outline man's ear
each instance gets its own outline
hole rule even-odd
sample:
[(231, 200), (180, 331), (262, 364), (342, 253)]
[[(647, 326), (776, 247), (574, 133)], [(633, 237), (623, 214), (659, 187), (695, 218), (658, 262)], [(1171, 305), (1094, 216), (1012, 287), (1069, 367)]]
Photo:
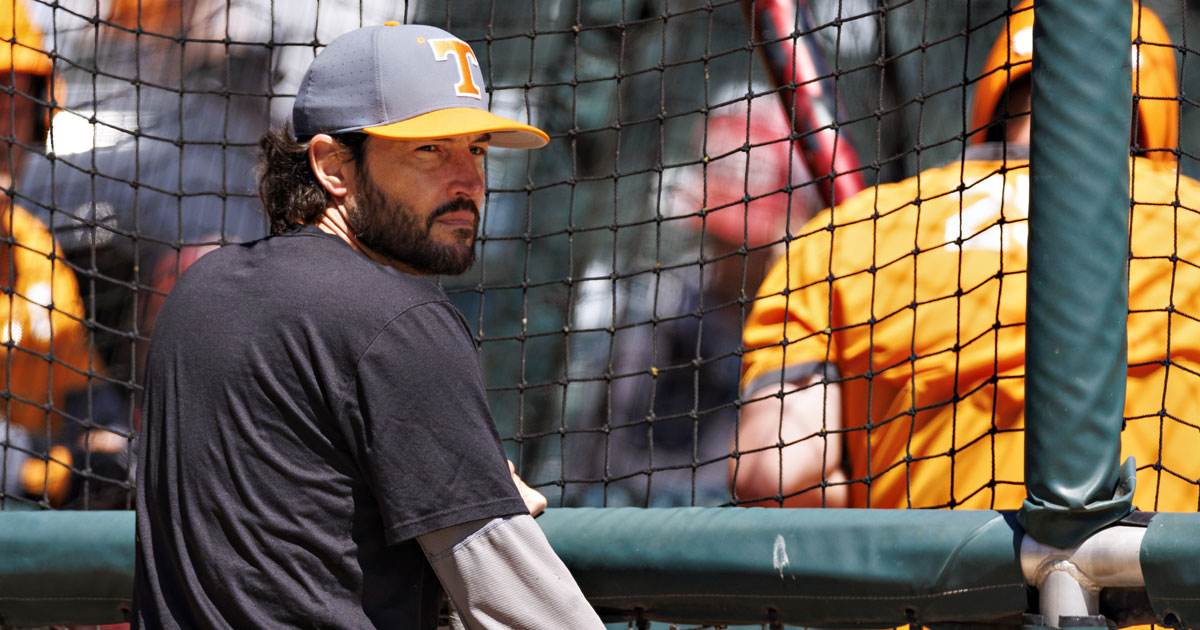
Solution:
[(310, 166), (319, 183), (336, 199), (345, 198), (351, 191), (351, 187), (354, 180), (354, 162), (348, 149), (326, 134), (317, 134), (309, 141), (308, 152)]

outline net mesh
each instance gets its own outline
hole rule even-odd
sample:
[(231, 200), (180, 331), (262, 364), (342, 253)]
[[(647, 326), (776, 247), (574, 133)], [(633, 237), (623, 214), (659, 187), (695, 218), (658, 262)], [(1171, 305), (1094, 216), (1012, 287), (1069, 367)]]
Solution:
[[(1010, 201), (1024, 193), (1019, 148), (996, 142), (981, 173), (970, 168), (971, 110), (988, 55), (1016, 1), (850, 0), (805, 3), (680, 0), (593, 2), (456, 0), (441, 2), (206, 0), (183, 4), (145, 0), (0, 0), (13, 18), (0, 48), (11, 48), (1, 120), (12, 210), (4, 214), (5, 422), (0, 439), (3, 508), (129, 508), (145, 351), (164, 298), (180, 273), (208, 250), (265, 235), (254, 175), (257, 140), (268, 127), (285, 124), (303, 70), (323, 45), (350, 29), (391, 19), (443, 26), (473, 44), (490, 86), (493, 111), (537, 125), (553, 137), (544, 150), (491, 152), (478, 262), (468, 274), (440, 279), (473, 328), (504, 447), (528, 481), (563, 506), (733, 505), (844, 499), (855, 505), (882, 507), (1012, 507), (1005, 491), (1021, 491), (1008, 459), (1021, 401), (1008, 398), (1021, 366), (1002, 364), (1021, 324), (994, 295), (992, 310), (974, 308), (970, 297), (1014, 292), (1022, 281), (1023, 224)], [(1156, 425), (1137, 439), (1163, 442), (1200, 421), (1186, 395), (1200, 370), (1190, 362), (1190, 277), (1197, 265), (1182, 244), (1196, 209), (1189, 177), (1200, 174), (1194, 40), (1197, 12), (1191, 2), (1149, 1), (1172, 43), (1146, 41), (1173, 56), (1176, 94), (1135, 89), (1135, 97), (1167, 103), (1180, 119), (1166, 150), (1174, 175), (1159, 177), (1138, 162), (1132, 178), (1168, 191), (1132, 208), (1131, 273), (1156, 278), (1130, 319), (1145, 319), (1152, 350), (1131, 356), (1131, 375), (1153, 372), (1136, 408), (1127, 406), (1127, 426)], [(738, 430), (744, 408), (792, 396), (828, 411), (816, 429), (754, 441)], [(1156, 443), (1137, 459), (1152, 486), (1169, 483), (1196, 508), (1197, 473)], [(933, 253), (999, 251), (995, 273), (974, 279), (962, 264), (945, 284)], [(1165, 247), (1138, 249), (1143, 207), (1170, 208), (1174, 222)], [(813, 315), (747, 340), (748, 321), (776, 300), (783, 312)], [(933, 241), (914, 231), (903, 249), (888, 242), (886, 223), (908, 214), (916, 225), (939, 221)], [(821, 469), (798, 487), (784, 484), (790, 451), (812, 452)], [(776, 461), (774, 489), (735, 483), (758, 454)], [(821, 271), (771, 284), (769, 273), (779, 259)], [(952, 384), (942, 398), (929, 398), (920, 375), (940, 369)], [(867, 188), (860, 214), (824, 211)], [(937, 168), (951, 184), (908, 179)], [(779, 353), (749, 373), (759, 347)], [(985, 213), (984, 198), (999, 198), (1003, 212)], [(941, 491), (922, 486), (930, 476), (947, 479)], [(948, 203), (956, 224), (934, 213)], [(867, 297), (839, 301), (842, 290)], [(1162, 507), (1153, 493), (1143, 508)]]

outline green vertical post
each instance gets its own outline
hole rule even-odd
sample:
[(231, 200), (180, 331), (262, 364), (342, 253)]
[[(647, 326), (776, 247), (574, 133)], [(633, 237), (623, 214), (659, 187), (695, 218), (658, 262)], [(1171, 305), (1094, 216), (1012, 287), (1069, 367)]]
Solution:
[(1035, 4), (1032, 110), (1030, 230), (1028, 266), (1025, 467), (1027, 496), (1018, 518), (1033, 539), (1057, 547), (1070, 547), (1132, 511), (1133, 462), (1119, 463), (1127, 366), (1126, 325), (1128, 302), (1129, 137), (1131, 125), (1131, 0), (1038, 0)]

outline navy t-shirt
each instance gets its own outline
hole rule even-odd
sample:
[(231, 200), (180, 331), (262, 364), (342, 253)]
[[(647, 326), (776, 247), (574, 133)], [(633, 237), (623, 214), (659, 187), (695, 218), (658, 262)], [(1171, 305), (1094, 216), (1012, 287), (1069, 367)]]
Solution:
[(148, 359), (137, 496), (138, 536), (134, 628), (433, 628), (440, 589), (414, 537), (463, 522), (527, 511), (511, 480), (483, 388), (477, 352), (463, 317), (434, 282), (379, 265), (317, 228), (305, 227), (245, 245), (226, 246), (203, 257), (185, 273), (168, 298), (156, 323)]

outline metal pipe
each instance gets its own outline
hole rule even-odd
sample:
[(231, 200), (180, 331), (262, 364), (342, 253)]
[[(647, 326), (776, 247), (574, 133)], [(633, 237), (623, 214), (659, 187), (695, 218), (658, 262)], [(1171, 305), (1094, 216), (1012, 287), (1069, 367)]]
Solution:
[(1022, 568), (1026, 581), (1039, 589), (1039, 610), (1047, 626), (1060, 627), (1059, 616), (1081, 617), (1098, 615), (1099, 591), (1105, 587), (1137, 588), (1146, 586), (1140, 564), (1140, 548), (1147, 529), (1138, 527), (1112, 527), (1098, 532), (1075, 547), (1061, 549), (1040, 543), (1027, 535), (1023, 538), (1020, 555)]
[(1046, 625), (1053, 627), (1063, 627), (1060, 618), (1065, 616), (1078, 617), (1094, 616), (1098, 614), (1099, 589), (1093, 590), (1084, 581), (1080, 581), (1075, 571), (1068, 568), (1050, 571), (1039, 586), (1039, 600), (1040, 612)]

